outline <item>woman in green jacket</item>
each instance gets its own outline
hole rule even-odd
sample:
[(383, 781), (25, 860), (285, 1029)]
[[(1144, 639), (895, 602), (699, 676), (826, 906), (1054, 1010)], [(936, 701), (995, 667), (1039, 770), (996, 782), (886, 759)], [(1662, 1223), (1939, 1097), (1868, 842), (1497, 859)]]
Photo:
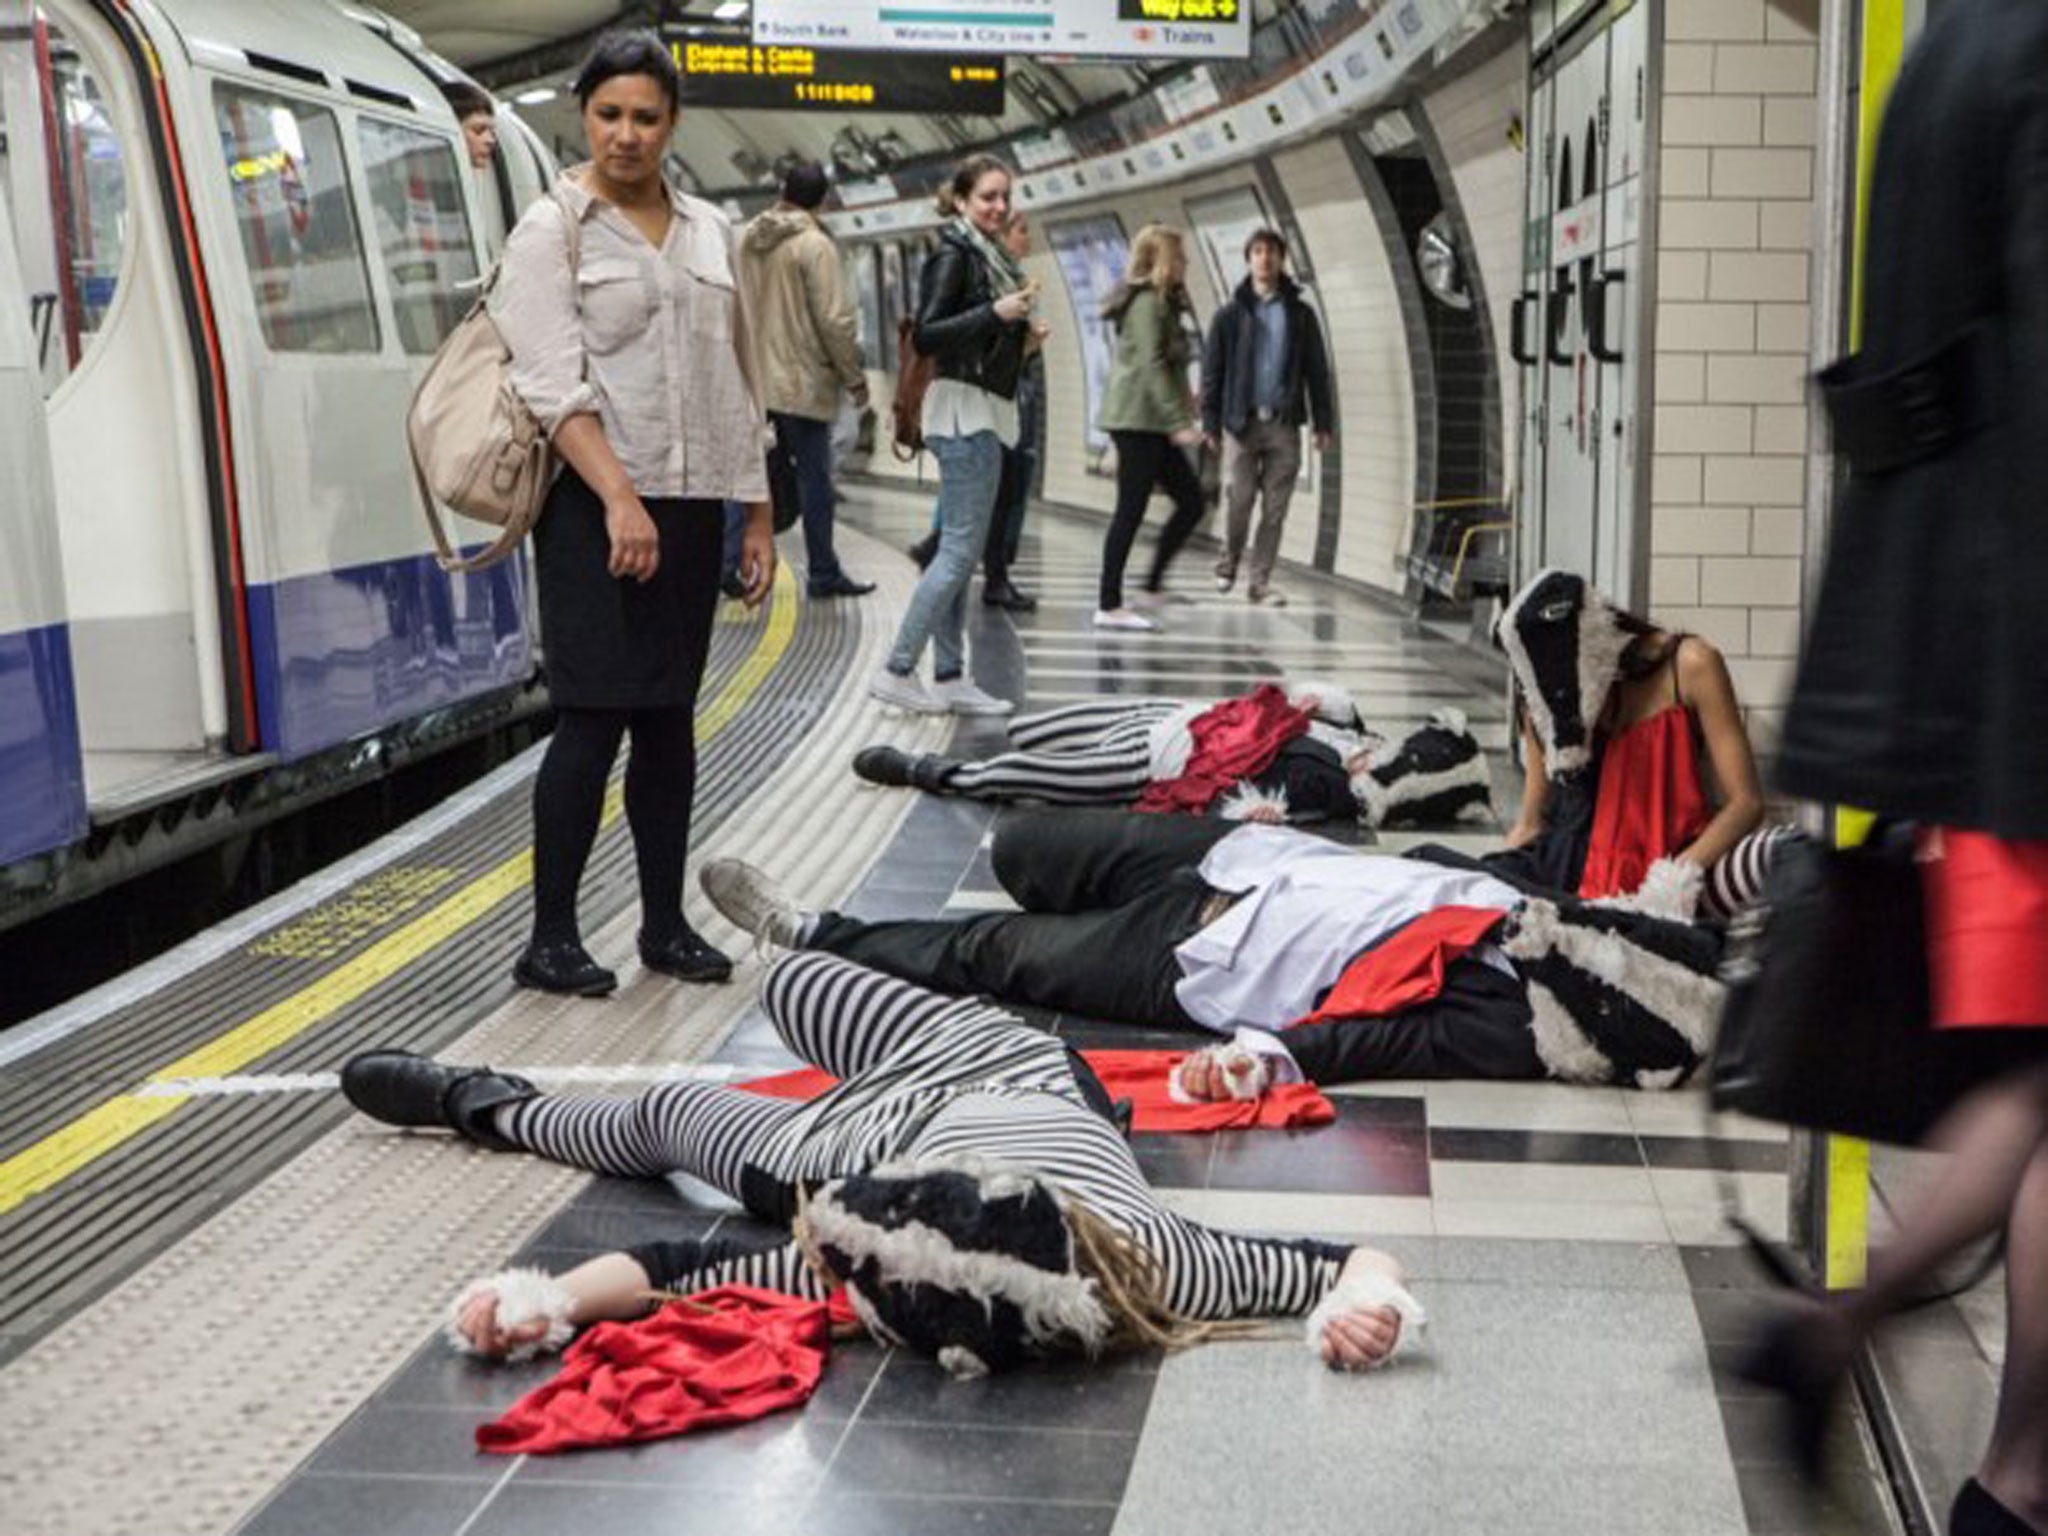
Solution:
[(1199, 480), (1182, 448), (1199, 439), (1187, 370), (1191, 355), (1185, 322), (1190, 310), (1185, 288), (1187, 257), (1182, 234), (1168, 226), (1148, 225), (1134, 237), (1126, 278), (1105, 306), (1104, 313), (1117, 327), (1117, 345), (1096, 424), (1111, 436), (1117, 452), (1117, 505), (1106, 539), (1095, 627), (1107, 629), (1151, 630), (1159, 627), (1149, 615), (1124, 607), (1122, 575), (1153, 490), (1164, 486), (1175, 508), (1161, 533), (1145, 587), (1147, 594), (1159, 594), (1168, 565), (1191, 536), (1204, 511)]

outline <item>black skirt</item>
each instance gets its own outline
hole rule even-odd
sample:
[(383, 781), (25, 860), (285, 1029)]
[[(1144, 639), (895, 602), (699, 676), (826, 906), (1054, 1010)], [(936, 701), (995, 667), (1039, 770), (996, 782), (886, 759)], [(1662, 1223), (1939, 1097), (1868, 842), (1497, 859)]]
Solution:
[(708, 499), (642, 498), (659, 532), (660, 554), (656, 575), (644, 583), (608, 573), (610, 546), (601, 498), (566, 465), (552, 488), (533, 535), (545, 666), (551, 701), (559, 708), (622, 710), (694, 708), (705, 665), (718, 598), (723, 526), (722, 504)]

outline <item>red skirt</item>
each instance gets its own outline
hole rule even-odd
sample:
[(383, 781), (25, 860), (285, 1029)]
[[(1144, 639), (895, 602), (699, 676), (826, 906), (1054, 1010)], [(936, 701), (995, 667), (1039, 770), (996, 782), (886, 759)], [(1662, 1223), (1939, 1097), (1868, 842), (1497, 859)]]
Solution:
[(2048, 841), (2007, 841), (1981, 832), (1935, 829), (1926, 834), (1922, 849), (1934, 1024), (1938, 1028), (2048, 1027)]

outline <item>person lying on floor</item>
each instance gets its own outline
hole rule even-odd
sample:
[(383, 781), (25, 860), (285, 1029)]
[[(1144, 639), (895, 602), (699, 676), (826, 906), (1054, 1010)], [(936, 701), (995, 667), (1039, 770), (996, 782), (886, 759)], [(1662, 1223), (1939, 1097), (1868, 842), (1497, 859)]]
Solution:
[(1198, 1343), (1238, 1320), (1309, 1314), (1309, 1343), (1333, 1369), (1372, 1368), (1406, 1346), (1425, 1320), (1395, 1259), (1369, 1248), (1218, 1232), (1178, 1216), (1155, 1199), (1089, 1067), (1053, 1037), (980, 1000), (947, 998), (827, 954), (784, 955), (766, 975), (762, 1005), (788, 1049), (843, 1081), (806, 1103), (761, 1097), (728, 1086), (678, 1080), (630, 1098), (542, 1095), (525, 1079), (387, 1050), (357, 1056), (343, 1067), (342, 1090), (355, 1108), (390, 1125), (447, 1127), (475, 1142), (625, 1178), (688, 1172), (740, 1201), (755, 1218), (793, 1227), (793, 1241), (761, 1252), (701, 1241), (654, 1241), (592, 1260), (557, 1278), (519, 1270), (477, 1281), (458, 1297), (451, 1331), (463, 1347), (494, 1358), (562, 1345), (581, 1323), (645, 1315), (660, 1297), (738, 1283), (820, 1300), (842, 1284), (858, 1317), (879, 1339), (929, 1353), (954, 1374), (977, 1375), (1044, 1355)]
[(1510, 661), (1522, 732), (1525, 780), (1520, 809), (1503, 850), (1480, 858), (1483, 865), (1533, 885), (1595, 899), (1639, 892), (1652, 877), (1675, 888), (1704, 919), (1722, 922), (1760, 888), (1772, 844), (1790, 828), (1763, 828), (1763, 797), (1748, 736), (1725, 662), (1704, 637), (1665, 630), (1612, 605), (1579, 575), (1545, 569), (1510, 600), (1495, 632)]
[(1020, 717), (1008, 723), (1012, 750), (972, 762), (910, 753), (886, 744), (864, 748), (853, 760), (854, 773), (869, 782), (1002, 803), (1136, 805), (1143, 810), (1218, 814), (1232, 820), (1304, 822), (1355, 818), (1372, 827), (1394, 823), (1448, 825), (1468, 815), (1490, 814), (1490, 776), (1484, 755), (1460, 711), (1445, 708), (1395, 747), (1366, 728), (1349, 693), (1334, 683), (1308, 681), (1284, 689), (1265, 683), (1243, 697), (1211, 702), (1103, 698)]
[(1113, 1023), (1209, 1030), (1264, 1058), (1259, 1084), (1411, 1078), (1540, 1079), (1668, 1088), (1694, 1068), (1709, 1040), (1722, 990), (1713, 973), (1721, 942), (1710, 930), (1636, 911), (1532, 894), (1483, 870), (1357, 851), (1298, 829), (1087, 810), (1009, 810), (998, 820), (991, 855), (998, 880), (1023, 911), (944, 919), (873, 922), (799, 909), (761, 873), (736, 860), (714, 861), (700, 876), (705, 893), (730, 922), (772, 945), (832, 953), (948, 994), (982, 994)]

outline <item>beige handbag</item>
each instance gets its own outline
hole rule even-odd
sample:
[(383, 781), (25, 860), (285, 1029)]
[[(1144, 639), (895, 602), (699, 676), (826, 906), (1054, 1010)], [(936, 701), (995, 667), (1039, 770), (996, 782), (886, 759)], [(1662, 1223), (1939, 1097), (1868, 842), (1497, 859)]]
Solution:
[[(500, 269), (494, 266), (472, 307), (442, 341), (415, 391), (406, 419), (406, 439), (440, 568), (452, 573), (477, 571), (509, 557), (537, 521), (556, 472), (556, 458), (543, 427), (511, 385), (511, 355), (487, 309)], [(489, 549), (467, 559), (457, 555), (439, 514), (440, 503), (467, 517), (502, 529)], [(572, 211), (557, 199), (567, 223), (571, 273), (580, 265), (580, 225)]]

